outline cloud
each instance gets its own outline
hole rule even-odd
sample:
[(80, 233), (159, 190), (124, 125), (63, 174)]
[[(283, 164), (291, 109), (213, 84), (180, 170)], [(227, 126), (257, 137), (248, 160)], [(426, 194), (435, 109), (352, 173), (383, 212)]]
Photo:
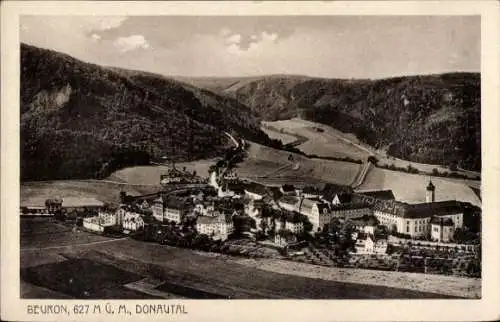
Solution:
[(146, 39), (145, 39), (143, 35), (131, 35), (133, 36), (125, 37), (121, 37), (117, 38), (114, 42), (114, 44), (121, 52), (125, 52), (137, 49), (148, 49), (150, 46)]

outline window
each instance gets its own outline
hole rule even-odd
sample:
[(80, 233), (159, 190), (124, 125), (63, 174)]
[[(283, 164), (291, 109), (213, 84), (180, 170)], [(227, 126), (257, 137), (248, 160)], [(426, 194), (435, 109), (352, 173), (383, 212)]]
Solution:
[(407, 232), (411, 231), (409, 230), (409, 226), (407, 226)]

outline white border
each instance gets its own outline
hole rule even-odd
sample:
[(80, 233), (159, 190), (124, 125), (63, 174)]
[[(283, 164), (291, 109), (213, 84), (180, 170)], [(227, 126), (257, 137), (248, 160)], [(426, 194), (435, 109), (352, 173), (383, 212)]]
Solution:
[[(54, 317), (27, 315), (25, 305), (29, 303), (56, 303), (52, 300), (19, 300), (19, 220), (18, 216), (19, 192), (19, 56), (18, 21), (20, 14), (55, 15), (273, 15), (482, 15), (482, 64), (481, 68), (482, 102), (482, 140), (483, 162), (482, 176), (483, 214), (483, 296), (481, 300), (338, 300), (320, 301), (306, 300), (294, 301), (290, 300), (276, 301), (269, 300), (207, 301), (182, 300), (190, 313), (185, 316), (157, 316), (156, 318), (181, 320), (248, 321), (276, 320), (299, 321), (379, 321), (442, 320), (455, 321), (494, 320), (500, 318), (499, 248), (500, 206), (499, 199), (500, 148), (499, 139), (500, 118), (499, 79), (499, 3), (495, 1), (453, 1), (336, 2), (147, 2), (62, 2), (3, 1), (1, 9), (2, 71), (1, 112), (1, 191), (2, 195), (1, 248), (1, 320), (54, 320)], [(106, 319), (154, 319), (153, 315), (142, 316), (132, 315), (131, 317), (105, 316)], [(108, 301), (114, 303), (144, 303), (152, 301)], [(79, 299), (63, 303), (82, 303)], [(101, 301), (84, 301), (89, 305)], [(85, 316), (84, 320), (90, 320), (93, 316)]]

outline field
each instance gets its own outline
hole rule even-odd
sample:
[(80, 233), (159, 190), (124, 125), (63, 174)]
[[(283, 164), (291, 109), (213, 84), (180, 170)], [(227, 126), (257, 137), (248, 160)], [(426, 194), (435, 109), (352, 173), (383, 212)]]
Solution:
[(132, 186), (117, 182), (93, 180), (60, 180), (58, 181), (29, 182), (21, 183), (21, 198), (20, 200), (22, 205), (44, 205), (46, 199), (58, 197), (61, 198), (67, 197), (84, 198), (94, 198), (103, 202), (110, 203), (114, 203), (119, 202), (119, 194), (122, 190), (130, 194), (136, 195), (156, 192), (159, 188), (158, 186), (136, 185)]
[[(366, 177), (365, 180), (358, 190), (369, 190), (392, 189), (396, 199), (410, 203), (414, 203), (425, 202), (425, 189), (429, 180), (429, 176), (405, 173), (377, 168), (372, 168)], [(453, 200), (457, 200), (471, 203), (481, 207), (481, 201), (471, 188), (465, 184), (455, 181), (456, 182), (443, 178), (433, 177), (432, 181), (436, 187), (435, 195), (436, 201)]]
[[(320, 183), (329, 182), (339, 184), (350, 185), (353, 181), (360, 168), (360, 164), (329, 160), (311, 159), (298, 154), (288, 152), (252, 143), (248, 151), (248, 156), (235, 170), (240, 177), (245, 177), (250, 178), (256, 181), (272, 185), (279, 185), (287, 182), (296, 184), (303, 183)], [(294, 160), (288, 160), (291, 155)]]
[[(354, 136), (342, 133), (330, 127), (318, 123), (297, 119), (271, 122), (263, 122), (264, 126), (261, 128), (268, 133), (272, 133), (273, 138), (281, 139), (284, 143), (288, 143), (292, 134), (296, 134), (310, 139), (296, 147), (305, 153), (310, 155), (314, 154), (319, 156), (328, 157), (348, 157), (361, 160), (365, 159), (372, 153), (364, 147), (358, 144)], [(278, 131), (271, 130), (276, 128)], [(321, 131), (316, 130), (321, 129)]]
[[(469, 279), (455, 279), (445, 293), (435, 286), (440, 282), (447, 282), (441, 277), (408, 274), (406, 288), (387, 287), (397, 286), (396, 281), (406, 277), (384, 272), (380, 275), (373, 271), (365, 273), (361, 270), (337, 270), (310, 265), (277, 260), (252, 262), (227, 256), (214, 256), (206, 253), (125, 239), (113, 240), (109, 239), (91, 243), (81, 243), (86, 232), (65, 231), (66, 239), (52, 243), (41, 235), (23, 243), (21, 249), (21, 295), (31, 298), (139, 298), (229, 298), (233, 299), (252, 298), (309, 298), (313, 299), (342, 298), (348, 299), (389, 298), (437, 298), (474, 296), (462, 290), (463, 286), (477, 287), (478, 281)], [(427, 283), (420, 283), (417, 289), (412, 281), (426, 278)], [(22, 239), (27, 237), (27, 230), (23, 229)], [(326, 269), (329, 274), (322, 273), (321, 269)], [(57, 225), (53, 230), (61, 231)]]
[[(166, 173), (171, 168), (170, 165), (150, 165), (148, 166), (138, 166), (125, 168), (117, 171), (110, 175), (108, 179), (135, 185), (136, 184), (148, 185), (153, 184), (159, 184), (161, 175)], [(214, 164), (217, 161), (213, 159), (207, 159), (203, 160), (199, 160), (190, 162), (175, 163), (176, 168), (181, 169), (184, 167), (190, 172), (195, 171), (200, 177), (208, 177), (208, 170), (210, 166)]]
[[(288, 142), (293, 133), (309, 138), (310, 140), (296, 147), (308, 154), (315, 154), (320, 156), (343, 157), (348, 156), (352, 158), (365, 160), (369, 155), (375, 155), (378, 160), (380, 165), (389, 165), (393, 164), (397, 167), (401, 167), (405, 168), (410, 165), (422, 172), (431, 173), (435, 168), (440, 172), (450, 172), (450, 170), (439, 165), (427, 164), (412, 162), (388, 156), (384, 150), (377, 150), (367, 145), (360, 142), (354, 134), (341, 132), (329, 126), (296, 118), (292, 119), (272, 122), (263, 122), (262, 129), (268, 133), (272, 132), (272, 138), (281, 139)], [(475, 179), (481, 173), (470, 171), (459, 171), (457, 173)], [(273, 131), (269, 129), (271, 126), (279, 131)], [(324, 131), (318, 133), (317, 127)], [(280, 133), (281, 128), (286, 133)]]

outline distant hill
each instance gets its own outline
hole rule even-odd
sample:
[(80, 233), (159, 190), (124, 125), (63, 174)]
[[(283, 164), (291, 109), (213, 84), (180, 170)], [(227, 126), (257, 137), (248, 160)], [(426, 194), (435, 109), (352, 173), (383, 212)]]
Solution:
[(481, 143), (480, 73), (449, 73), (437, 75), (400, 77), (377, 80), (351, 80), (315, 78), (296, 76), (271, 76), (256, 78), (217, 80), (218, 86), (210, 86), (209, 79), (190, 79), (193, 84), (215, 90), (219, 93), (231, 97), (248, 106), (256, 112), (265, 120), (276, 120), (297, 117), (326, 124), (345, 132), (354, 133), (362, 141), (376, 148), (385, 149), (390, 155), (416, 162), (439, 164), (453, 168), (457, 167), (477, 171), (481, 169)]
[(128, 165), (147, 164), (152, 159), (158, 159), (167, 156), (170, 160), (183, 161), (216, 156), (229, 144), (222, 131), (233, 132), (250, 140), (267, 144), (271, 141), (260, 129), (260, 119), (247, 107), (230, 97), (223, 97), (214, 93), (154, 74), (109, 68), (83, 62), (62, 53), (21, 44), (21, 179), (26, 180), (36, 180), (102, 177), (117, 169)]

